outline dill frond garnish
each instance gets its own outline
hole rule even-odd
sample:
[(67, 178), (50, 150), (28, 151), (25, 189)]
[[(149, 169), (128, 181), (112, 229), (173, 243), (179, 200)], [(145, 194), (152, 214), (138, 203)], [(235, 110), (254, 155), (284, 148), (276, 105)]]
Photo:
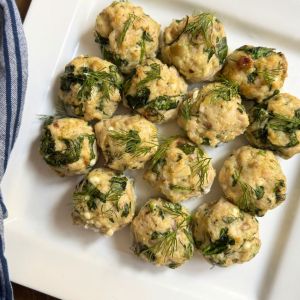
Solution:
[(281, 66), (276, 67), (278, 68), (270, 69), (265, 69), (261, 71), (257, 71), (257, 73), (261, 75), (267, 84), (271, 85), (275, 80), (277, 76), (279, 76), (284, 67)]
[(128, 130), (130, 131), (122, 130), (110, 130), (109, 132), (109, 136), (116, 141), (117, 144), (125, 147), (125, 152), (128, 153), (132, 154), (133, 157), (143, 156), (150, 152), (153, 148), (153, 147), (157, 146), (157, 143), (153, 142), (154, 141), (144, 142), (145, 146), (142, 146), (142, 141), (138, 133), (138, 131), (134, 130)]
[(274, 53), (275, 48), (259, 47), (254, 47), (245, 45), (237, 49), (237, 50), (242, 51), (250, 55), (254, 59), (258, 59), (262, 57), (266, 57)]
[(159, 79), (161, 78), (160, 73), (160, 65), (156, 63), (152, 63), (151, 65), (150, 63), (150, 70), (145, 72), (146, 76), (145, 78), (138, 82), (137, 86), (137, 90), (141, 89), (142, 88), (149, 82), (154, 80)]
[(235, 82), (222, 78), (217, 84), (217, 86), (213, 89), (208, 92), (208, 95), (211, 95), (211, 98), (213, 102), (220, 100), (229, 101), (238, 96), (239, 94), (239, 86)]
[(119, 47), (123, 42), (125, 38), (127, 32), (129, 28), (133, 23), (137, 17), (135, 14), (131, 13), (130, 13), (128, 18), (125, 22), (122, 30), (117, 40), (117, 43)]
[(191, 115), (192, 103), (190, 98), (188, 98), (184, 100), (180, 106), (179, 110), (179, 114), (182, 116), (185, 121), (187, 121), (191, 119)]
[(178, 136), (174, 136), (167, 138), (161, 141), (156, 152), (152, 158), (151, 161), (150, 165), (150, 169), (153, 169), (159, 161), (165, 157), (166, 153), (169, 148), (171, 144), (177, 137)]
[(91, 96), (93, 88), (97, 88), (102, 94), (102, 100), (109, 100), (110, 93), (115, 89), (120, 89), (122, 84), (120, 77), (119, 77), (117, 68), (112, 65), (109, 68), (109, 72), (105, 71), (95, 71), (89, 68), (84, 67), (80, 69), (77, 73), (74, 73), (74, 68), (69, 71), (65, 71), (65, 74), (61, 77), (61, 81), (60, 86), (61, 90), (66, 92), (70, 91), (72, 85), (79, 84), (80, 87), (77, 93), (77, 98), (80, 100), (88, 100)]
[(257, 211), (256, 204), (255, 206), (255, 201), (261, 199), (264, 195), (264, 188), (263, 186), (259, 186), (255, 188), (254, 188), (245, 182), (240, 179), (241, 174), (241, 170), (239, 171), (235, 171), (233, 175), (232, 176), (232, 186), (236, 186), (238, 184), (242, 192), (242, 194), (239, 199), (238, 198), (237, 204), (240, 209), (250, 213), (251, 214), (255, 214)]
[(197, 148), (197, 156), (195, 160), (191, 166), (191, 168), (193, 176), (197, 176), (199, 177), (197, 185), (198, 185), (200, 189), (202, 188), (205, 183), (206, 181), (207, 183), (209, 167), (211, 162), (211, 158), (205, 156), (204, 152), (200, 149), (202, 148)]

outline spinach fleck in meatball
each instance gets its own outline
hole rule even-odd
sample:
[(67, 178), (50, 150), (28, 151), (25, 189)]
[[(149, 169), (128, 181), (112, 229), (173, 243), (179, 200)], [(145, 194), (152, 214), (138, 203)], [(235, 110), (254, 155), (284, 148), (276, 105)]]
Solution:
[(286, 180), (279, 163), (274, 154), (270, 151), (258, 149), (248, 146), (244, 146), (233, 152), (233, 153), (224, 163), (219, 174), (219, 181), (225, 195), (228, 200), (235, 204), (241, 209), (253, 215), (263, 216), (267, 211), (274, 208), (286, 199)]
[(158, 146), (157, 129), (153, 123), (138, 115), (133, 116), (123, 115), (119, 115), (107, 120), (102, 121), (96, 124), (95, 127), (97, 142), (103, 153), (105, 161), (109, 167), (115, 170), (136, 169), (142, 168), (148, 160), (150, 160), (156, 151)]
[(104, 58), (112, 62), (118, 66), (123, 73), (129, 74), (137, 65), (141, 63), (147, 58), (154, 58), (158, 49), (160, 29), (160, 25), (144, 12), (142, 8), (126, 1), (121, 1), (119, 2), (114, 2), (100, 13), (96, 20), (95, 32), (96, 36), (96, 42), (100, 44)]
[(138, 214), (134, 219), (132, 223), (132, 231), (134, 239), (133, 248), (134, 253), (143, 259), (158, 266), (167, 266), (171, 268), (177, 268), (192, 257), (194, 250), (194, 244), (190, 227), (191, 217), (188, 211), (179, 204), (174, 204), (159, 198), (157, 199), (151, 199), (143, 206)]
[(162, 123), (175, 118), (177, 115), (178, 107), (185, 96), (184, 94), (187, 90), (187, 85), (182, 77), (178, 73), (174, 67), (169, 67), (161, 62), (157, 59), (147, 59), (144, 64), (138, 66), (133, 76), (125, 85), (125, 89), (124, 104), (142, 115), (147, 119), (155, 123)]
[(246, 262), (252, 259), (259, 251), (261, 243), (259, 237), (259, 225), (255, 217), (241, 211), (239, 208), (222, 198), (215, 203), (204, 203), (198, 208), (193, 218), (193, 234), (196, 247), (203, 255), (207, 259), (214, 264), (222, 266), (229, 266), (233, 264)]
[(250, 125), (246, 131), (246, 135), (250, 143), (256, 147), (263, 148), (275, 151), (283, 157), (287, 159), (300, 152), (300, 100), (292, 95), (286, 93), (282, 93), (275, 96), (261, 104), (253, 107), (250, 114)]
[(201, 89), (196, 89), (190, 93), (188, 99), (181, 104), (178, 116), (178, 124), (184, 129), (191, 140), (197, 144), (205, 144), (214, 147), (218, 146), (222, 142), (226, 143), (232, 140), (239, 135), (243, 134), (249, 124), (248, 117), (244, 108), (241, 103), (241, 99), (238, 93), (238, 87), (230, 81), (224, 80), (222, 81), (208, 84)]
[(113, 115), (117, 108), (118, 104), (121, 100), (120, 91), (122, 84), (122, 78), (118, 71), (116, 66), (109, 62), (96, 57), (80, 56), (71, 61), (65, 68), (65, 72), (61, 78), (60, 83), (59, 97), (65, 106), (67, 111), (76, 116), (82, 118), (87, 121), (107, 119)]
[(72, 216), (74, 224), (83, 226), (86, 228), (101, 232), (110, 236), (116, 231), (122, 228), (131, 222), (134, 216), (136, 199), (133, 184), (133, 180), (120, 173), (117, 173), (109, 169), (99, 168), (91, 171), (77, 186), (73, 195), (73, 207)]
[(260, 47), (245, 45), (236, 50), (228, 56), (221, 74), (228, 79), (236, 82), (239, 86), (241, 95), (247, 99), (253, 100), (260, 102), (278, 92), (283, 85), (284, 81), (287, 76), (287, 62), (283, 53), (277, 52), (272, 48)]
[(228, 51), (227, 42), (223, 25), (215, 16), (209, 13), (199, 13), (201, 14), (186, 17), (180, 20), (174, 20), (165, 30), (163, 34), (161, 50), (162, 60), (169, 65), (174, 65), (178, 70), (188, 81), (193, 82), (212, 80), (217, 72), (220, 70), (225, 60)]
[(203, 150), (185, 138), (178, 137), (176, 138), (169, 138), (162, 142), (156, 154), (155, 154), (149, 169), (145, 172), (144, 179), (154, 186), (172, 202), (179, 202), (193, 197), (200, 196), (209, 192), (215, 177), (215, 171), (212, 165), (211, 160)]
[(62, 118), (60, 119), (52, 117), (48, 117), (44, 123), (40, 146), (40, 152), (46, 163), (61, 176), (69, 176), (83, 174), (87, 173), (90, 168), (95, 165), (97, 158), (96, 139), (92, 127), (88, 125), (88, 123), (82, 120), (73, 118)]

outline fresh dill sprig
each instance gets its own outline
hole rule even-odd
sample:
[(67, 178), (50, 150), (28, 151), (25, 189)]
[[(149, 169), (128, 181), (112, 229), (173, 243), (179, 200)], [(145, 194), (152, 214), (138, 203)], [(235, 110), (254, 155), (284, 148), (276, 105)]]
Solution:
[(265, 69), (261, 71), (257, 71), (258, 74), (262, 74), (261, 75), (267, 84), (271, 85), (275, 80), (277, 76), (281, 75), (280, 74), (283, 69), (283, 68), (281, 65), (276, 68), (272, 69)]
[(242, 194), (238, 200), (238, 205), (240, 209), (255, 215), (256, 212), (255, 201), (257, 199), (261, 199), (263, 195), (264, 192), (261, 192), (261, 187), (258, 187), (258, 191), (248, 184), (240, 179), (241, 174), (241, 170), (239, 171), (235, 171), (233, 175), (232, 176), (233, 181), (232, 186), (236, 186), (238, 184), (242, 190)]
[(187, 121), (191, 119), (192, 102), (190, 98), (188, 98), (184, 100), (180, 106), (179, 111), (179, 115), (181, 115), (185, 121)]
[(130, 13), (128, 18), (125, 22), (122, 30), (117, 40), (118, 47), (119, 46), (123, 43), (123, 42), (125, 38), (127, 32), (129, 28), (133, 23), (137, 17), (134, 13)]
[(197, 156), (195, 160), (191, 166), (192, 174), (199, 177), (197, 185), (198, 185), (200, 189), (201, 189), (207, 180), (208, 178), (208, 173), (211, 161), (211, 158), (205, 156), (204, 152), (200, 149), (202, 148), (197, 148)]
[(138, 82), (137, 86), (137, 90), (141, 89), (142, 88), (149, 82), (154, 80), (159, 79), (161, 78), (160, 73), (160, 65), (156, 63), (152, 63), (151, 65), (150, 63), (150, 70), (145, 72), (146, 76), (145, 78)]
[(253, 59), (258, 59), (262, 57), (266, 57), (274, 53), (275, 48), (259, 47), (254, 47), (246, 45), (244, 45), (237, 50), (242, 51), (252, 56)]
[(142, 141), (138, 133), (138, 131), (134, 130), (129, 130), (127, 131), (122, 129), (117, 131), (115, 130), (110, 130), (109, 132), (109, 136), (116, 141), (117, 144), (125, 147), (125, 152), (128, 153), (132, 154), (132, 156), (136, 157), (145, 155), (151, 151), (153, 147), (157, 146), (156, 142), (151, 141), (143, 143), (148, 145), (146, 145), (142, 146)]
[(220, 100), (229, 101), (238, 96), (239, 94), (239, 85), (234, 82), (223, 78), (217, 83), (217, 87), (216, 87), (208, 92), (209, 96), (210, 94), (213, 102), (216, 101)]
[(161, 141), (156, 152), (152, 158), (151, 161), (150, 165), (150, 169), (153, 169), (159, 161), (165, 157), (166, 153), (169, 148), (171, 144), (177, 137), (178, 136), (174, 136), (167, 138)]
[(146, 58), (146, 42), (153, 42), (153, 40), (151, 36), (147, 31), (143, 31), (143, 32), (140, 42), (137, 44), (141, 47), (140, 58), (140, 63), (142, 63), (144, 59), (145, 56)]
[(66, 92), (70, 91), (72, 85), (79, 84), (80, 87), (77, 93), (77, 98), (80, 100), (86, 100), (90, 98), (92, 91), (94, 87), (102, 92), (102, 98), (105, 100), (109, 100), (110, 92), (115, 89), (121, 89), (121, 80), (118, 75), (118, 71), (115, 66), (111, 65), (109, 68), (109, 72), (103, 71), (95, 71), (89, 68), (84, 67), (79, 70), (75, 75), (74, 71), (74, 67), (71, 71), (66, 72), (61, 78), (61, 82), (60, 86), (61, 90)]

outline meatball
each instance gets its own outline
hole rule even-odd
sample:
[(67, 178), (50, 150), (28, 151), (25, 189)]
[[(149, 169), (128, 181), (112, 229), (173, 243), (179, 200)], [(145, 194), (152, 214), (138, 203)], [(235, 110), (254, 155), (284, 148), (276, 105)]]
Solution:
[(113, 115), (117, 108), (118, 104), (121, 100), (120, 89), (122, 85), (122, 78), (118, 71), (116, 66), (109, 62), (96, 57), (80, 56), (71, 61), (65, 68), (65, 71), (60, 80), (60, 84), (59, 97), (65, 106), (67, 111), (76, 116), (82, 118), (87, 121), (107, 119)]
[(228, 56), (221, 74), (228, 79), (236, 82), (239, 86), (241, 95), (247, 99), (253, 100), (260, 102), (276, 93), (283, 85), (284, 81), (287, 76), (287, 62), (285, 56), (280, 52), (275, 52), (275, 50), (271, 48), (248, 46), (250, 45), (245, 45), (236, 50)]
[(256, 218), (247, 213), (242, 212), (239, 208), (222, 198), (215, 203), (205, 203), (200, 206), (199, 207), (193, 217), (193, 234), (196, 247), (203, 255), (207, 259), (213, 263), (222, 266), (229, 266), (235, 263), (242, 263), (251, 260), (259, 251), (261, 243), (259, 237), (259, 225)]
[(116, 231), (130, 223), (134, 216), (136, 200), (133, 184), (133, 180), (120, 173), (117, 173), (109, 169), (101, 168), (93, 170), (77, 185), (73, 195), (73, 206), (72, 217), (75, 225), (82, 225), (86, 228), (92, 229), (110, 236)]
[(188, 99), (183, 102), (179, 110), (178, 119), (178, 125), (184, 129), (191, 140), (197, 144), (205, 144), (214, 147), (218, 146), (221, 142), (229, 142), (239, 135), (243, 134), (249, 124), (248, 116), (241, 102), (241, 99), (238, 93), (238, 87), (229, 81), (223, 81), (221, 82), (211, 83), (205, 86), (201, 89), (196, 89), (190, 93)]
[(250, 143), (255, 146), (275, 151), (282, 156), (287, 159), (300, 152), (300, 100), (290, 94), (282, 93), (271, 98), (270, 100), (266, 101), (262, 104), (254, 106), (250, 114), (250, 125), (246, 131), (246, 135)]
[(134, 241), (132, 247), (135, 254), (147, 261), (153, 263), (158, 266), (167, 266), (171, 268), (177, 268), (192, 257), (194, 250), (194, 244), (190, 227), (191, 217), (188, 211), (179, 204), (174, 204), (159, 198), (157, 199), (151, 199), (143, 206), (138, 214), (134, 219), (132, 223), (132, 229)]
[(273, 153), (270, 151), (253, 148), (249, 146), (244, 146), (233, 152), (233, 153), (224, 163), (219, 174), (219, 181), (225, 195), (228, 200), (237, 205), (242, 210), (254, 215), (262, 216), (269, 210), (274, 208), (286, 199), (286, 180), (279, 163)]
[(124, 104), (142, 115), (149, 120), (156, 123), (162, 123), (175, 118), (177, 114), (179, 104), (181, 103), (187, 90), (187, 85), (182, 77), (178, 73), (174, 67), (169, 67), (161, 62), (157, 59), (147, 59), (144, 64), (138, 66), (134, 75), (125, 85), (126, 89), (125, 91)]
[(147, 161), (152, 158), (158, 147), (157, 129), (154, 124), (148, 121), (144, 118), (138, 115), (133, 116), (123, 115), (119, 115), (107, 120), (99, 122), (95, 125), (95, 129), (97, 142), (103, 153), (105, 161), (109, 167), (115, 170), (136, 169), (142, 168)]
[(174, 20), (165, 30), (163, 34), (161, 50), (162, 60), (166, 63), (175, 66), (178, 70), (188, 81), (193, 82), (212, 80), (217, 72), (220, 70), (225, 60), (228, 51), (227, 42), (223, 25), (216, 17), (209, 13), (199, 13), (201, 14), (186, 17), (180, 20)]
[(173, 138), (172, 137), (162, 142), (158, 150), (153, 159), (149, 169), (144, 173), (144, 179), (146, 180), (155, 187), (171, 201), (176, 203), (187, 199), (205, 194), (209, 192), (215, 177), (215, 171), (212, 165), (210, 157), (200, 148), (186, 139), (181, 137)]
[(88, 125), (88, 123), (83, 120), (72, 118), (60, 118), (48, 117), (44, 123), (40, 146), (40, 152), (46, 163), (60, 175), (63, 176), (69, 176), (83, 174), (87, 173), (90, 168), (95, 165), (97, 158), (96, 138), (92, 127)]
[(137, 65), (141, 63), (147, 58), (154, 58), (158, 49), (160, 30), (160, 25), (144, 12), (142, 8), (126, 1), (121, 1), (119, 2), (114, 2), (100, 13), (96, 20), (95, 30), (96, 42), (99, 43), (103, 54), (104, 58), (112, 62), (118, 66), (123, 73), (129, 74)]

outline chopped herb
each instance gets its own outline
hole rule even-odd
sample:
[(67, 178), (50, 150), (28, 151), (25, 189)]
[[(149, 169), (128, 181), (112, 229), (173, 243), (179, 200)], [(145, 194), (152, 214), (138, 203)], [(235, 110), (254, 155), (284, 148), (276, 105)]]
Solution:
[(142, 37), (140, 42), (137, 44), (141, 47), (140, 58), (140, 62), (141, 64), (146, 56), (146, 42), (153, 42), (153, 40), (151, 36), (147, 31), (143, 31)]
[(239, 87), (236, 83), (231, 81), (224, 78), (222, 78), (219, 83), (217, 83), (215, 88), (209, 91), (208, 94), (210, 95), (213, 102), (220, 100), (229, 101), (238, 96), (239, 96)]
[(182, 144), (177, 145), (177, 147), (183, 151), (186, 155), (190, 155), (190, 154), (194, 153), (194, 152), (197, 147), (194, 145), (186, 143)]
[(254, 84), (257, 77), (258, 77), (258, 73), (256, 70), (252, 72), (253, 73), (248, 74), (247, 79), (248, 83), (253, 84)]
[(216, 45), (216, 56), (218, 57), (220, 64), (223, 64), (227, 56), (228, 52), (227, 40), (226, 37), (224, 37), (218, 41)]
[(259, 186), (254, 189), (257, 200), (260, 200), (264, 195), (264, 186)]
[(101, 47), (101, 49), (103, 53), (103, 58), (109, 61), (110, 61), (118, 67), (120, 68), (125, 67), (128, 65), (128, 61), (127, 60), (120, 57), (121, 56), (117, 54), (112, 52), (113, 51), (108, 50), (107, 47)]
[(219, 239), (206, 246), (201, 249), (202, 253), (207, 256), (219, 254), (223, 252), (227, 251), (230, 246), (235, 244), (235, 240), (228, 235), (228, 229), (226, 226), (224, 229), (223, 227), (220, 231)]
[(275, 194), (276, 202), (280, 202), (284, 201), (286, 196), (283, 192), (285, 188), (285, 184), (284, 180), (278, 180), (275, 185), (274, 190), (273, 190)]
[(194, 163), (192, 164), (191, 168), (193, 176), (198, 176), (199, 178), (197, 185), (199, 185), (199, 188), (202, 189), (202, 188), (207, 181), (209, 168), (211, 162), (211, 158), (205, 156), (204, 153), (201, 148), (197, 148), (197, 156)]
[(189, 98), (185, 100), (184, 100), (181, 105), (179, 110), (179, 114), (182, 116), (185, 121), (187, 121), (191, 119), (191, 112), (192, 106), (191, 99)]
[(230, 224), (233, 223), (236, 219), (237, 221), (237, 217), (231, 216), (224, 216), (223, 218), (222, 216), (222, 221), (227, 224)]
[(150, 92), (149, 88), (145, 87), (143, 87), (137, 90), (137, 94), (135, 96), (129, 95), (126, 96), (126, 99), (128, 104), (133, 110), (144, 107), (147, 104), (150, 93)]
[(125, 22), (122, 30), (117, 40), (117, 43), (119, 47), (123, 42), (125, 38), (127, 32), (129, 28), (133, 23), (134, 21), (137, 17), (135, 14), (131, 13), (128, 18)]
[(170, 184), (169, 187), (171, 190), (177, 191), (181, 192), (179, 191), (190, 191), (192, 190), (191, 187), (187, 187), (178, 185)]
[(110, 130), (109, 134), (111, 138), (115, 140), (117, 144), (124, 146), (125, 148), (125, 152), (131, 154), (136, 157), (141, 156), (143, 156), (150, 152), (152, 148), (156, 146), (156, 143), (152, 142), (147, 142), (148, 146), (142, 146), (142, 141), (138, 133), (138, 131), (134, 130), (128, 130), (130, 131), (122, 130), (122, 129), (118, 131), (114, 130)]
[[(55, 167), (59, 167), (65, 165), (73, 163), (79, 160), (81, 152), (82, 146), (83, 141), (85, 137), (89, 137), (89, 135), (83, 135), (73, 139), (60, 139), (65, 144), (65, 148), (61, 151), (57, 151), (55, 148), (55, 142), (50, 131), (47, 127), (47, 124), (44, 128), (44, 132), (41, 139), (40, 151), (43, 157), (48, 164)], [(91, 154), (92, 155), (93, 151)]]
[(121, 217), (127, 217), (129, 215), (131, 208), (131, 202), (130, 204), (126, 203), (123, 209), (123, 211), (121, 215)]
[(139, 82), (138, 81), (137, 88), (138, 89), (144, 87), (146, 84), (150, 82), (161, 78), (160, 73), (160, 65), (156, 63), (152, 63), (151, 65), (150, 63), (150, 70), (145, 72), (146, 76), (146, 77)]
[[(70, 91), (72, 85), (79, 84), (80, 87), (77, 93), (77, 99), (82, 101), (87, 100), (91, 97), (92, 90), (95, 88), (102, 93), (100, 100), (100, 102), (107, 101), (109, 100), (110, 94), (113, 90), (121, 88), (122, 82), (117, 70), (115, 66), (111, 65), (109, 68), (109, 72), (103, 71), (93, 71), (92, 69), (84, 67), (81, 68), (75, 73), (74, 69), (67, 69), (67, 71), (61, 78), (61, 82), (60, 86), (61, 90), (66, 92)], [(69, 71), (72, 70), (72, 72)]]
[(280, 66), (276, 67), (278, 68), (270, 69), (265, 69), (261, 71), (257, 71), (258, 74), (262, 74), (261, 75), (267, 84), (271, 85), (275, 80), (277, 76), (279, 76), (284, 67)]
[(241, 47), (237, 50), (242, 51), (252, 56), (253, 59), (258, 59), (262, 57), (266, 57), (269, 56), (274, 53), (275, 48), (258, 47), (254, 47), (245, 45)]
[(150, 165), (150, 169), (152, 169), (162, 160), (160, 159), (164, 159), (165, 155), (171, 144), (177, 137), (175, 136), (171, 137), (170, 137), (161, 141), (156, 152), (152, 158), (151, 161)]

